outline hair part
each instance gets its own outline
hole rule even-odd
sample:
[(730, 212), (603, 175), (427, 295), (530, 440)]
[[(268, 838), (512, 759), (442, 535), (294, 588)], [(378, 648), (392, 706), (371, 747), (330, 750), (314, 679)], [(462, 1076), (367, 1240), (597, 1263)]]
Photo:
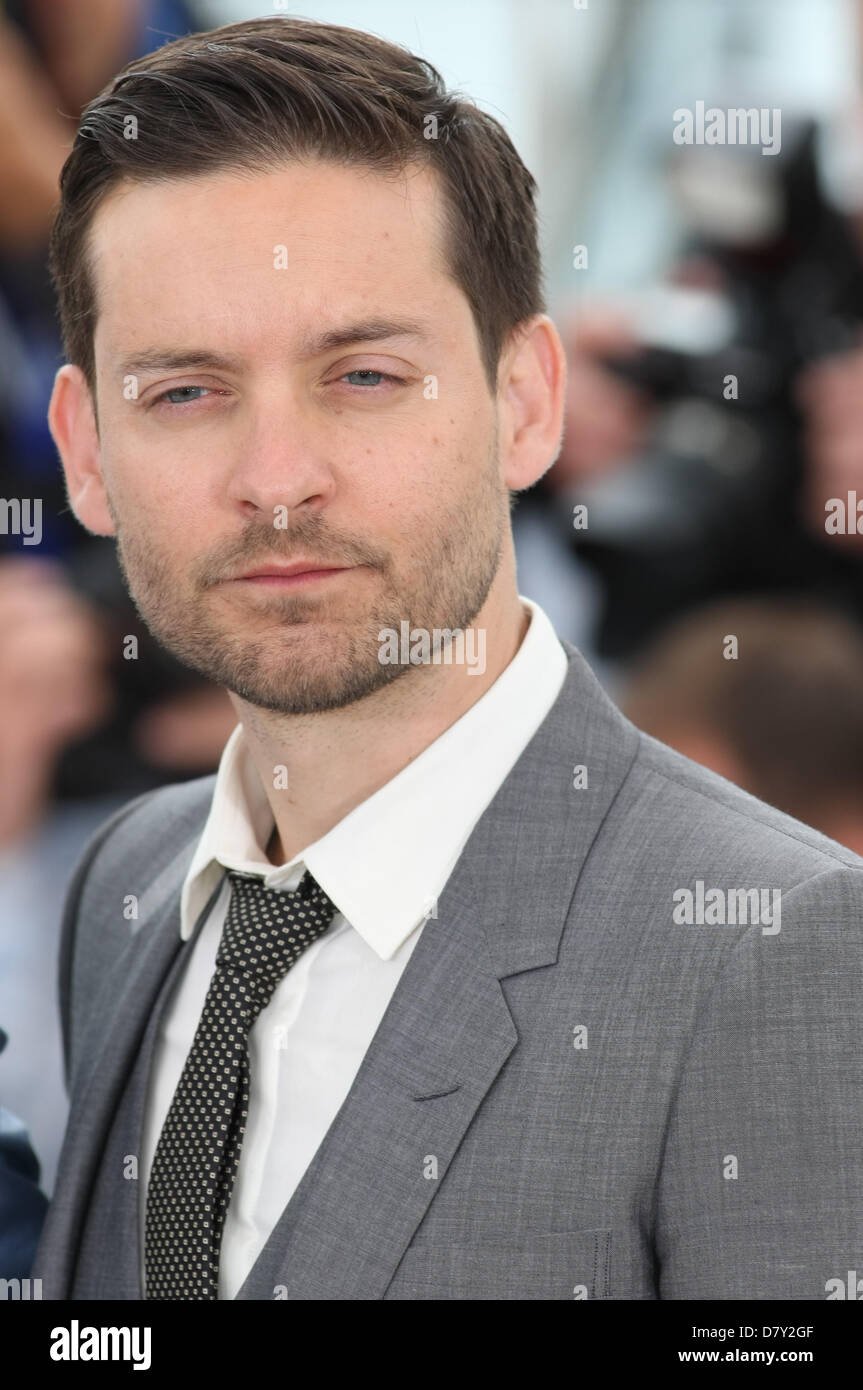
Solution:
[(181, 38), (126, 66), (84, 110), (74, 144), (61, 172), (59, 208), (50, 237), (49, 266), (57, 297), (66, 360), (82, 369), (95, 404), (94, 334), (99, 307), (88, 245), (94, 216), (108, 193), (122, 182), (162, 182), (220, 171), (264, 172), (294, 160), (325, 159), (397, 175), (417, 165), (438, 173), (442, 191), (444, 254), (447, 271), (466, 296), (475, 321), (486, 379), (494, 395), (502, 349), (520, 324), (546, 310), (537, 233), (536, 184), (500, 123), (459, 94), (448, 92), (437, 69), (408, 50), (356, 29), (279, 16), (235, 24)]

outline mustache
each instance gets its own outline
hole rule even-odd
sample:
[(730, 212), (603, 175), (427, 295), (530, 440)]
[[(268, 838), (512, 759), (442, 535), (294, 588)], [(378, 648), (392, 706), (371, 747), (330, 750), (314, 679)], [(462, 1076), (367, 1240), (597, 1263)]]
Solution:
[(238, 571), (273, 563), (290, 564), (298, 560), (307, 560), (322, 567), (331, 567), (362, 565), (383, 569), (387, 567), (388, 555), (378, 547), (359, 539), (314, 526), (296, 524), (289, 529), (273, 526), (248, 532), (244, 538), (222, 546), (218, 552), (207, 557), (199, 566), (199, 580), (205, 587), (234, 576)]

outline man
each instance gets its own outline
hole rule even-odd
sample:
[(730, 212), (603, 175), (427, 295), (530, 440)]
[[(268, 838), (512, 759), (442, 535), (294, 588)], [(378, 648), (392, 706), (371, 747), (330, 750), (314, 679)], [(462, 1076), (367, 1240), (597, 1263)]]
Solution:
[(535, 1299), (824, 1298), (827, 1280), (863, 1263), (863, 1093), (858, 1056), (863, 860), (640, 734), (608, 701), (577, 650), (558, 641), (542, 610), (517, 595), (508, 499), (540, 478), (559, 451), (566, 366), (559, 337), (542, 304), (532, 180), (497, 122), (445, 92), (437, 73), (408, 53), (358, 31), (286, 19), (254, 21), (174, 43), (126, 70), (89, 109), (66, 167), (52, 253), (69, 361), (59, 372), (49, 413), (75, 515), (93, 533), (115, 536), (130, 590), (154, 638), (229, 691), (239, 719), (215, 777), (162, 788), (125, 806), (89, 844), (69, 889), (63, 932), (61, 995), (71, 1109), (56, 1194), (35, 1263), (46, 1297), (64, 1299)]

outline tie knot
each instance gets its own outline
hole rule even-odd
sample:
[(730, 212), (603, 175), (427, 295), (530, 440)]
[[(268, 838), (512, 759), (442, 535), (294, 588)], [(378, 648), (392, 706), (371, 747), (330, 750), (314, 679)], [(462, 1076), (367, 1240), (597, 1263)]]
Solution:
[(264, 1007), (281, 979), (299, 957), (328, 927), (336, 911), (335, 906), (307, 869), (295, 890), (268, 888), (260, 877), (229, 871), (231, 898), (215, 965), (225, 976), (232, 976), (257, 1011)]

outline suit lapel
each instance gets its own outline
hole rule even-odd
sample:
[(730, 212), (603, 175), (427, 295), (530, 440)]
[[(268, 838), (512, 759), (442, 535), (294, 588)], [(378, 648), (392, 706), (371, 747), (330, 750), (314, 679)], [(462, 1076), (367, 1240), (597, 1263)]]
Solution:
[(478, 1106), (518, 1039), (501, 987), (476, 932), (479, 922), (472, 898), (461, 899), (455, 883), (439, 906), (439, 917), (428, 921), (343, 1105), (237, 1297), (243, 1299), (379, 1298), (428, 1206)]
[[(438, 903), (438, 916), (427, 921), (347, 1097), (239, 1293), (238, 1299), (382, 1299), (406, 1248), (423, 1219), (476, 1112), (519, 1039), (500, 981), (507, 976), (553, 964), (584, 860), (634, 758), (639, 736), (606, 697), (579, 652), (564, 642), (571, 666), (559, 699), (476, 826)], [(587, 786), (573, 786), (576, 765), (586, 768)]]

